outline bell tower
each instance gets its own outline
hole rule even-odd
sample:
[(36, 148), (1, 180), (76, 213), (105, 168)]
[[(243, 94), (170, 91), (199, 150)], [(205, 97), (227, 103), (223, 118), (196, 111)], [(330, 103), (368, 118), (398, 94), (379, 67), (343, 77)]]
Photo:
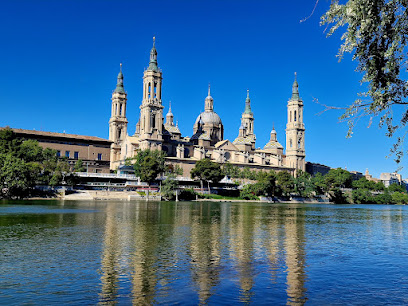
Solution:
[(295, 72), (295, 80), (292, 87), (292, 96), (288, 103), (287, 107), (288, 113), (288, 121), (286, 129), (286, 166), (293, 168), (295, 168), (295, 176), (299, 170), (305, 171), (305, 127), (303, 121), (303, 102), (299, 95), (297, 76)]
[(127, 95), (124, 89), (122, 68), (122, 64), (120, 64), (120, 71), (117, 78), (117, 84), (116, 88), (113, 93), (111, 98), (112, 102), (111, 117), (109, 121), (109, 140), (113, 141), (111, 148), (111, 161), (116, 161), (120, 159), (121, 144), (125, 139), (127, 135), (127, 127), (128, 121), (126, 117), (126, 111)]
[(247, 96), (245, 102), (245, 109), (241, 120), (243, 125), (245, 129), (245, 137), (246, 137), (251, 140), (252, 145), (252, 149), (255, 149), (255, 145), (256, 137), (254, 133), (254, 117), (253, 113), (251, 109), (251, 101), (249, 95), (249, 88), (247, 91)]
[(155, 47), (155, 37), (153, 37), (153, 46), (150, 53), (150, 60), (148, 68), (144, 71), (143, 82), (143, 95), (142, 104), (140, 107), (140, 118), (135, 132), (140, 136), (140, 140), (147, 140), (142, 143), (142, 149), (150, 148), (153, 149), (161, 149), (161, 142), (163, 139), (163, 108), (161, 95), (162, 93), (162, 73), (157, 64), (157, 51)]

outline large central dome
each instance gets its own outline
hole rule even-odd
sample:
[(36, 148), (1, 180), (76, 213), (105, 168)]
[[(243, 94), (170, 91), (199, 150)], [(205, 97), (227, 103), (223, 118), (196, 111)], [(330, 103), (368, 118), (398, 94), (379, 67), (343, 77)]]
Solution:
[(201, 140), (210, 140), (211, 146), (223, 139), (223, 125), (220, 116), (214, 111), (213, 106), (214, 101), (210, 93), (210, 85), (208, 91), (208, 95), (205, 100), (205, 111), (201, 113), (197, 118), (194, 125), (194, 134), (190, 139), (196, 142), (195, 144)]
[(195, 124), (198, 124), (201, 118), (201, 124), (210, 124), (217, 125), (222, 124), (221, 118), (219, 116), (216, 112), (210, 111), (212, 112), (202, 112), (197, 118), (195, 122)]

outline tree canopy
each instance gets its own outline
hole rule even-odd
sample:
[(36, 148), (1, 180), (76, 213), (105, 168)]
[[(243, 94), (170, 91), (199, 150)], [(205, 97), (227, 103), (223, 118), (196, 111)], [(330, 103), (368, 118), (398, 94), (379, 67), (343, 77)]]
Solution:
[(199, 160), (191, 171), (191, 177), (200, 179), (202, 181), (217, 183), (218, 182), (222, 179), (224, 175), (222, 170), (219, 164), (211, 161), (210, 159), (206, 158), (205, 159)]
[[(407, 96), (408, 96), (407, 70), (408, 16), (407, 8), (408, 4), (407, 0), (348, 0), (343, 4), (339, 4), (339, 0), (332, 0), (329, 10), (321, 17), (321, 24), (331, 26), (328, 35), (330, 36), (341, 28), (345, 28), (342, 38), (343, 42), (339, 50), (338, 55), (341, 61), (345, 52), (352, 53), (353, 59), (358, 62), (357, 70), (363, 74), (362, 83), (367, 83), (367, 91), (360, 93), (360, 98), (350, 105), (340, 119), (347, 121), (349, 126), (348, 136), (352, 135), (354, 125), (361, 116), (380, 117), (379, 127), (386, 126), (386, 135), (392, 137), (396, 131), (405, 127), (408, 122)], [(404, 154), (402, 145), (405, 134), (397, 137), (391, 152), (395, 154), (398, 163)], [(403, 106), (401, 116), (395, 121), (396, 106)]]
[(164, 172), (166, 170), (165, 165), (165, 153), (161, 151), (157, 150), (151, 150), (147, 149), (139, 152), (135, 158), (135, 162), (133, 166), (135, 171), (135, 175), (139, 177), (144, 182), (148, 182), (149, 184), (155, 180), (159, 174)]
[(35, 140), (26, 140), (16, 137), (15, 133), (9, 128), (0, 129), (0, 197), (9, 198), (19, 198), (27, 196), (36, 184), (41, 184), (53, 186), (61, 184), (64, 178), (64, 173), (70, 182), (74, 183), (73, 176), (69, 175), (70, 170), (65, 158), (58, 158), (55, 150), (41, 148)]

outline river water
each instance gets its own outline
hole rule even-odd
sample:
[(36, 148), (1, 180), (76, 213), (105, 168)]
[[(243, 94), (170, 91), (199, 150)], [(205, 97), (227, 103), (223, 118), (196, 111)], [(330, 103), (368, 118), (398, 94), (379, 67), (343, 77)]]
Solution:
[(187, 305), (208, 304), (214, 305), (249, 304), (285, 305), (408, 304), (408, 206), (356, 205), (289, 205), (241, 203), (181, 202), (148, 202), (41, 201), (15, 202), (0, 202), (0, 303), (4, 305), (39, 304), (43, 305), (112, 304), (126, 305), (175, 304)]

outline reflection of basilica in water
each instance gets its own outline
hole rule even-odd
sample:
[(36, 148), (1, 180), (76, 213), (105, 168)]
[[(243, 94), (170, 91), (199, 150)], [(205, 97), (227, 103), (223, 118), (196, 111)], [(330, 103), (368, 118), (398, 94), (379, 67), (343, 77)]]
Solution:
[(294, 208), (290, 210), (277, 207), (242, 204), (184, 203), (180, 204), (168, 203), (129, 203), (107, 206), (101, 265), (101, 284), (100, 303), (109, 303), (130, 299), (134, 305), (179, 302), (178, 296), (188, 297), (192, 304), (248, 302), (254, 303), (269, 301), (273, 303), (285, 301), (289, 304), (303, 304), (306, 300), (305, 273), (305, 239), (303, 210)]

